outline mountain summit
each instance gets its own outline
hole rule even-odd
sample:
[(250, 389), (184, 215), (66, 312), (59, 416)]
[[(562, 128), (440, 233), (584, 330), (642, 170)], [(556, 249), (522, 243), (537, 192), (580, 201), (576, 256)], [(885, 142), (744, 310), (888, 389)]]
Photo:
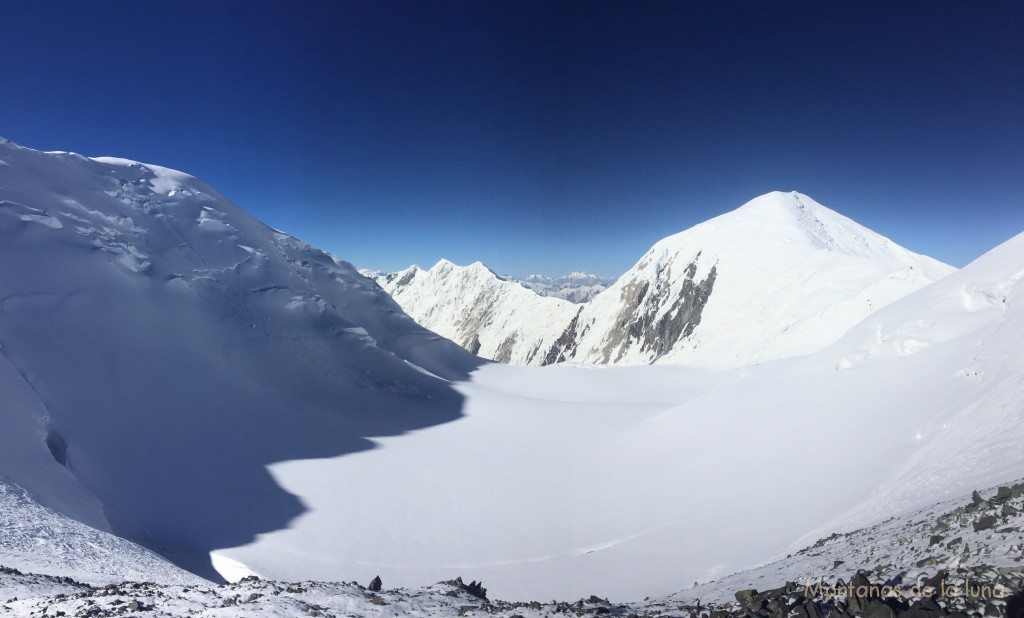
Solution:
[(723, 369), (810, 353), (828, 345), (869, 314), (899, 298), (954, 271), (952, 267), (904, 249), (892, 241), (798, 193), (773, 192), (753, 199), (735, 210), (657, 242), (629, 271), (587, 303), (576, 304), (553, 298), (540, 298), (482, 268), (459, 268), (444, 260), (428, 271), (416, 268), (377, 277), (378, 282), (420, 323), (484, 357), (514, 364), (543, 365), (567, 361), (608, 364), (668, 363)]

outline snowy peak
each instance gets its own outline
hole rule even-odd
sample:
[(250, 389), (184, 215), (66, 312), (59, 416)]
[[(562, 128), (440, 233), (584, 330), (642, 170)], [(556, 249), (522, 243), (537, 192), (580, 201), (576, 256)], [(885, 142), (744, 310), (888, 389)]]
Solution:
[(776, 191), (754, 198), (739, 208), (657, 242), (651, 251), (690, 248), (699, 245), (699, 250), (752, 247), (763, 244), (774, 247), (784, 244), (796, 246), (804, 250), (840, 251), (854, 255), (866, 255), (870, 249), (883, 250), (893, 244), (889, 240), (822, 205), (807, 196), (794, 192), (785, 193)]
[[(493, 319), (497, 315), (513, 316), (538, 311), (538, 299), (513, 291), (495, 292), (504, 282), (482, 265), (463, 269), (458, 286), (439, 278), (421, 279), (415, 293), (382, 283), (407, 312), (424, 325), (489, 358), (520, 364), (547, 364), (564, 361), (637, 364), (660, 362), (719, 368), (734, 367), (814, 352), (834, 341), (864, 317), (895, 300), (952, 272), (953, 268), (907, 250), (800, 193), (771, 192), (751, 200), (739, 208), (657, 242), (628, 272), (616, 280), (595, 281), (587, 288), (588, 274), (577, 272), (557, 280), (534, 274), (518, 283), (542, 295), (558, 288), (560, 280), (573, 291), (561, 296), (577, 303), (545, 305), (536, 323)], [(444, 260), (444, 273), (456, 273), (459, 268)], [(466, 292), (482, 288), (494, 291), (487, 294)]]
[[(798, 193), (773, 192), (754, 199), (737, 209), (657, 242), (645, 256), (594, 304), (604, 306), (600, 312), (618, 311), (615, 326), (603, 339), (581, 342), (591, 346), (587, 358), (608, 362), (666, 362), (717, 368), (727, 368), (811, 353), (834, 341), (868, 314), (913, 291), (952, 272), (953, 268), (911, 251)], [(642, 315), (645, 325), (624, 339), (613, 332)], [(666, 332), (675, 339), (663, 343)], [(653, 290), (654, 296), (637, 301)]]
[(480, 275), (491, 274), (498, 277), (492, 270), (480, 261), (476, 261), (466, 266), (460, 266), (445, 258), (441, 258), (436, 264), (429, 269), (429, 272), (442, 273), (446, 273), (461, 270), (467, 270)]
[(585, 280), (596, 279), (600, 276), (584, 272), (574, 271), (561, 278), (570, 279), (581, 279)]
[(475, 354), (503, 362), (527, 364), (523, 346), (532, 343), (531, 331), (536, 323), (559, 324), (572, 309), (573, 303), (555, 298), (544, 298), (514, 281), (500, 277), (479, 261), (466, 266), (459, 266), (443, 258), (427, 271), (415, 267), (376, 277), (376, 281), (394, 298), (405, 306), (418, 308), (417, 321)]

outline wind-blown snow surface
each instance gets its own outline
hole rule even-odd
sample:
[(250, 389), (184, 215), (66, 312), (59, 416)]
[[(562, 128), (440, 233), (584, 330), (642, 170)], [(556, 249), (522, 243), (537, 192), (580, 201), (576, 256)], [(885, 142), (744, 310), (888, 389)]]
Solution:
[(180, 172), (118, 159), (91, 159), (72, 153), (42, 153), (2, 140), (0, 146), (0, 387), (3, 395), (0, 472), (43, 504), (82, 522), (184, 556), (190, 551), (209, 566), (210, 550), (249, 543), (256, 535), (285, 527), (306, 509), (301, 498), (280, 488), (265, 469), (270, 462), (329, 457), (373, 447), (368, 437), (395, 434), (459, 418), (462, 398), (446, 380), (464, 376), (481, 361), (411, 321), (390, 298), (348, 264), (258, 222), (198, 180)]
[[(733, 371), (714, 372), (676, 367), (603, 367), (563, 365), (544, 368), (485, 366), (457, 388), (467, 397), (464, 419), (380, 442), (380, 448), (328, 461), (298, 461), (272, 465), (274, 478), (291, 491), (309, 497), (311, 510), (290, 529), (263, 536), (251, 546), (225, 552), (267, 577), (312, 577), (323, 572), (323, 547), (338, 547), (330, 563), (337, 572), (380, 572), (386, 581), (407, 585), (463, 575), (485, 580), (498, 598), (573, 598), (595, 593), (626, 600), (661, 594), (764, 562), (832, 532), (842, 531), (1024, 475), (1024, 365), (1019, 351), (1024, 341), (1024, 238), (1022, 234), (957, 273), (885, 307), (831, 346), (815, 354)], [(352, 499), (373, 509), (345, 509)], [(370, 469), (376, 482), (365, 482)]]
[(462, 268), (443, 260), (427, 271), (415, 267), (375, 278), (419, 322), (483, 357), (514, 364), (543, 365), (566, 361), (605, 364), (644, 364), (653, 362), (710, 368), (732, 368), (812, 353), (833, 342), (860, 320), (895, 300), (952, 272), (953, 268), (907, 250), (801, 194), (775, 192), (756, 198), (739, 208), (656, 243), (636, 265), (605, 290), (582, 305), (524, 293), (518, 284), (498, 277), (479, 262)]

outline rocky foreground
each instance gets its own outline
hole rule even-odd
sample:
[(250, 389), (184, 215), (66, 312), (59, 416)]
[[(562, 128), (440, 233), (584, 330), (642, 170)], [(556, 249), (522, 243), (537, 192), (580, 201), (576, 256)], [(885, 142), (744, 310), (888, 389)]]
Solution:
[(275, 582), (252, 577), (220, 586), (162, 585), (140, 581), (97, 587), (61, 577), (24, 573), (0, 566), (0, 614), (23, 616), (386, 616), (614, 616), (712, 618), (815, 618), (861, 616), (868, 618), (937, 618), (943, 616), (1024, 618), (1024, 482), (975, 494), (967, 505), (947, 502), (855, 532), (828, 537), (780, 561), (700, 585), (668, 597), (621, 604), (594, 596), (572, 602), (507, 602), (489, 599), (483, 584), (457, 579), (418, 589), (387, 589), (377, 577), (365, 587), (357, 583)]

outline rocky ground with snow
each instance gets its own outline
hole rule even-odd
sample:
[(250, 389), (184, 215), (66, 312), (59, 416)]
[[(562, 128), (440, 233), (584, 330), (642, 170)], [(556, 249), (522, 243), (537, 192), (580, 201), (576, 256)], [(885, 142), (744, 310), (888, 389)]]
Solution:
[(859, 616), (874, 618), (937, 618), (941, 616), (1016, 617), (1024, 615), (1024, 486), (1024, 482), (976, 492), (969, 501), (945, 500), (925, 509), (847, 534), (834, 534), (780, 560), (688, 589), (667, 597), (636, 602), (617, 602), (596, 595), (570, 602), (510, 602), (488, 599), (483, 583), (465, 583), (461, 578), (415, 589), (388, 589), (378, 578), (369, 583), (279, 582), (250, 577), (225, 585), (136, 582), (87, 584), (66, 576), (32, 574), (5, 567), (0, 568), (0, 613), (23, 616), (331, 616), (611, 616), (713, 618), (813, 618)]

